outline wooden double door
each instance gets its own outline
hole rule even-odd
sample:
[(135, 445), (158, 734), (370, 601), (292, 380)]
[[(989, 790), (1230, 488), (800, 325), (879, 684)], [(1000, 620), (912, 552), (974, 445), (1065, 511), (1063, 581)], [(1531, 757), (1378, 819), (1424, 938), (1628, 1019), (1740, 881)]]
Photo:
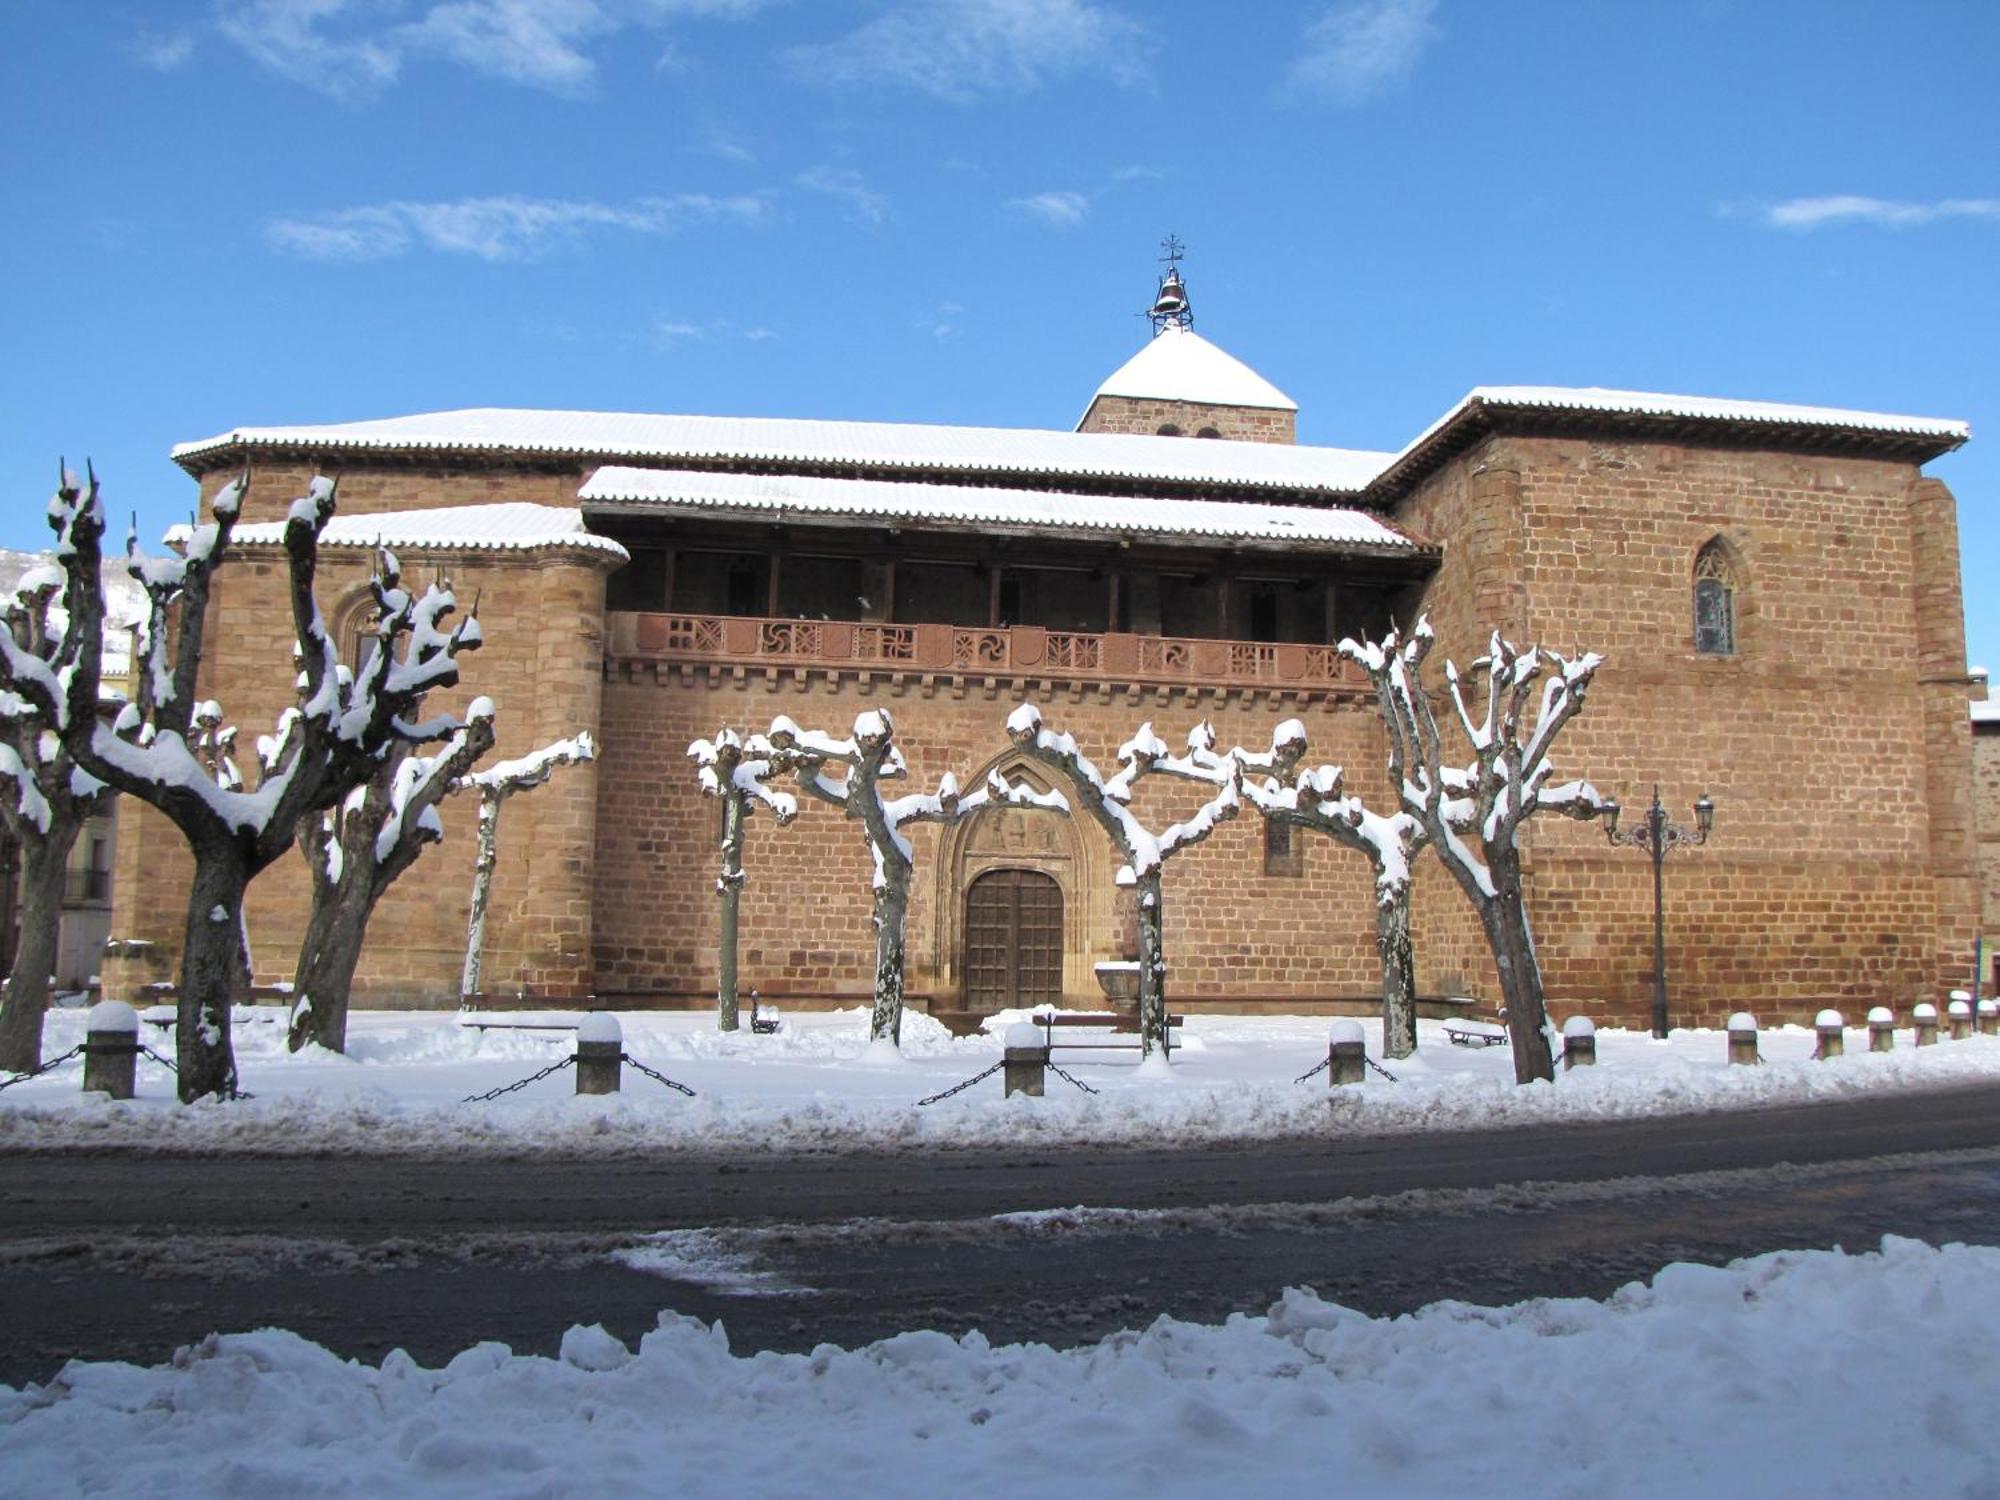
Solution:
[(1056, 879), (1034, 870), (1002, 869), (981, 874), (968, 888), (965, 909), (963, 968), (966, 1009), (979, 1012), (1060, 1003), (1063, 991), (1063, 897)]

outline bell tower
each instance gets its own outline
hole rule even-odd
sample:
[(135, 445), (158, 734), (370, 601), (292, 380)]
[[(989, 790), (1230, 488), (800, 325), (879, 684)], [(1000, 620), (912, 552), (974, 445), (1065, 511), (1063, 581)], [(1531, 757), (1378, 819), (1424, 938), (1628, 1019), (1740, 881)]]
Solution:
[(1152, 325), (1152, 340), (1098, 388), (1076, 431), (1287, 443), (1296, 443), (1296, 404), (1252, 369), (1194, 332), (1191, 298), (1178, 266), (1185, 254), (1181, 242), (1171, 234), (1162, 244), (1165, 270), (1159, 277), (1154, 299), (1144, 315)]

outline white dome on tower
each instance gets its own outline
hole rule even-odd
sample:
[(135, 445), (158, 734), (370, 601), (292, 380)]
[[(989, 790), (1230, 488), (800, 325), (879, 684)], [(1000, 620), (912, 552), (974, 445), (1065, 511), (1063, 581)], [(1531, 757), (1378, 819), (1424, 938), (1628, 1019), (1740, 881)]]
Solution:
[(1189, 328), (1168, 325), (1098, 387), (1096, 395), (1238, 407), (1249, 407), (1296, 412), (1296, 403), (1252, 369)]

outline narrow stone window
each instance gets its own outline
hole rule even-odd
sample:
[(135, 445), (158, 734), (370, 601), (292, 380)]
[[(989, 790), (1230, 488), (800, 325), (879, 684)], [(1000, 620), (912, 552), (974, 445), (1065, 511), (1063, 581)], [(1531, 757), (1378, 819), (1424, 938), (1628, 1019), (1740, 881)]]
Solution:
[(1695, 647), (1699, 654), (1726, 656), (1736, 653), (1736, 603), (1739, 580), (1721, 543), (1717, 541), (1706, 545), (1697, 556), (1694, 571), (1693, 596)]
[(1303, 875), (1303, 851), (1296, 837), (1296, 830), (1292, 825), (1267, 818), (1264, 823), (1264, 872), (1267, 877), (1298, 877)]

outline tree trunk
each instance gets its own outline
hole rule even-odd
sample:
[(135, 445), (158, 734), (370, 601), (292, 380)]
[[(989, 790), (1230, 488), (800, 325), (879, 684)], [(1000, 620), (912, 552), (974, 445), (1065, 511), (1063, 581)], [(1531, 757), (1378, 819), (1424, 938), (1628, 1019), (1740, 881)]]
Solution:
[(739, 1030), (738, 966), (740, 893), (744, 878), (741, 861), (744, 827), (743, 794), (732, 789), (723, 796), (722, 870), (717, 887), (720, 904), (718, 960), (718, 1027), (723, 1033)]
[(893, 862), (884, 861), (884, 883), (875, 890), (874, 913), (877, 940), (875, 993), (870, 1030), (871, 1042), (886, 1038), (899, 1046), (904, 984), (904, 935), (908, 896), (906, 868), (899, 872)]
[(67, 859), (80, 827), (60, 817), (52, 819), (49, 834), (22, 842), (19, 920), (19, 943), (0, 1003), (0, 1071), (25, 1072), (40, 1066), (44, 1020), (59, 941), (59, 928)]
[(1406, 884), (1400, 894), (1387, 902), (1378, 901), (1376, 908), (1376, 938), (1380, 957), (1384, 1056), (1391, 1059), (1408, 1057), (1417, 1051), (1417, 1036), (1413, 950), (1410, 929), (1410, 890)]
[(461, 1007), (468, 1006), (480, 987), (486, 918), (494, 869), (497, 863), (497, 826), (502, 799), (489, 793), (483, 793), (478, 822), (477, 851), (469, 917), (467, 945), (461, 980)]
[(181, 970), (176, 1031), (179, 1098), (184, 1104), (212, 1094), (229, 1099), (237, 1094), (237, 1074), (231, 1039), (230, 999), (243, 963), (243, 907), (250, 872), (244, 854), (230, 840), (205, 840), (194, 845), (195, 865)]
[(344, 1052), (351, 984), (365, 940), (366, 928), (376, 901), (356, 884), (314, 910), (301, 950), (295, 973), (294, 1004), (288, 1040), (289, 1050), (296, 1052), (310, 1041), (335, 1052)]
[(1156, 1050), (1170, 1056), (1167, 1021), (1166, 964), (1164, 953), (1162, 899), (1162, 867), (1157, 865), (1136, 880), (1139, 945), (1139, 983), (1138, 1006), (1142, 1059), (1151, 1057)]
[(1503, 883), (1496, 868), (1494, 876), (1502, 894), (1480, 904), (1481, 918), (1496, 964), (1507, 1013), (1507, 1025), (1518, 1083), (1555, 1080), (1541, 977), (1527, 921), (1518, 875)]

